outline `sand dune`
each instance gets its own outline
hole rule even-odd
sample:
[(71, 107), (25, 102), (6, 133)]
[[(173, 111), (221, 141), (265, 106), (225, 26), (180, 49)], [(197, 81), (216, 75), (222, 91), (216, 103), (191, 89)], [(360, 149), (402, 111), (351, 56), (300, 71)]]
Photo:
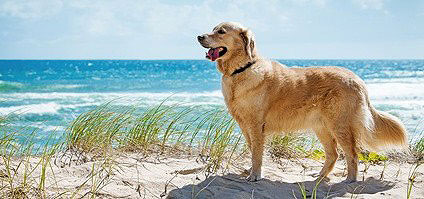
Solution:
[[(324, 162), (309, 159), (281, 160), (278, 164), (266, 156), (263, 171), (264, 180), (256, 182), (248, 182), (244, 180), (243, 169), (248, 167), (249, 163), (248, 158), (244, 158), (237, 163), (229, 166), (227, 170), (222, 170), (215, 174), (208, 173), (203, 170), (205, 165), (197, 157), (174, 157), (152, 156), (148, 158), (141, 158), (141, 154), (113, 154), (106, 159), (90, 160), (92, 158), (76, 158), (72, 159), (56, 158), (47, 170), (46, 189), (44, 193), (37, 192), (37, 188), (41, 171), (38, 167), (31, 175), (30, 186), (27, 196), (31, 198), (45, 197), (50, 198), (88, 198), (92, 196), (99, 198), (168, 198), (172, 199), (213, 198), (221, 199), (230, 198), (303, 198), (299, 188), (304, 185), (307, 196), (312, 196), (316, 182), (314, 177), (319, 171)], [(339, 160), (334, 170), (330, 175), (329, 180), (321, 181), (315, 194), (319, 198), (406, 198), (409, 173), (414, 164), (388, 161), (385, 169), (383, 165), (371, 166), (365, 174), (364, 170), (364, 164), (360, 164), (359, 182), (348, 184), (340, 182), (345, 179), (344, 161)], [(411, 198), (424, 198), (424, 165), (418, 168)], [(16, 188), (22, 183), (25, 166), (17, 167), (22, 158), (14, 158), (11, 167), (17, 168)], [(0, 159), (0, 179), (3, 186), (6, 184), (7, 174), (4, 161)], [(29, 168), (35, 167), (39, 160), (35, 157), (30, 159)], [(8, 189), (2, 189), (0, 193), (8, 197)]]

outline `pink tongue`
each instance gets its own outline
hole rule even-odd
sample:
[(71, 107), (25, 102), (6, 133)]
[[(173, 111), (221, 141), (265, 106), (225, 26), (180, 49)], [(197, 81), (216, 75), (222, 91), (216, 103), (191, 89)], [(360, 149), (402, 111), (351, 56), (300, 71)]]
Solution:
[(208, 52), (208, 54), (211, 60), (214, 61), (219, 57), (219, 48), (213, 48), (215, 49), (210, 49)]

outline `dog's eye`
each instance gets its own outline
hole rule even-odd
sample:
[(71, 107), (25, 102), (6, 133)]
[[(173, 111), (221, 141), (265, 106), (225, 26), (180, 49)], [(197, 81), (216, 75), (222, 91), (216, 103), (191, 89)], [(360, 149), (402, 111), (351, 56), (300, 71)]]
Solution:
[(226, 32), (225, 31), (221, 29), (222, 30), (218, 30), (218, 33), (221, 34), (225, 34)]

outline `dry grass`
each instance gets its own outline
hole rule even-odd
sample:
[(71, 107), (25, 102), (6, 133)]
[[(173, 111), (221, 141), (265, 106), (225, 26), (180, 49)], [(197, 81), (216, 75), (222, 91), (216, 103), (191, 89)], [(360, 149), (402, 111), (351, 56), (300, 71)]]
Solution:
[(269, 141), (269, 152), (272, 158), (275, 159), (280, 159), (278, 158), (287, 159), (306, 157), (305, 151), (306, 150), (304, 146), (306, 139), (307, 138), (299, 136), (288, 134), (286, 135), (274, 135)]

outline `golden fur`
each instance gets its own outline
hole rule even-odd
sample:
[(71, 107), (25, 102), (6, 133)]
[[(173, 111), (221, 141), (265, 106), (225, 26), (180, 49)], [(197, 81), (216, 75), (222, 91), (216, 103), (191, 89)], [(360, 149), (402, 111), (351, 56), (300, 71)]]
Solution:
[[(320, 177), (326, 177), (333, 168), (338, 156), (337, 143), (345, 153), (348, 170), (347, 182), (355, 181), (357, 177), (358, 148), (363, 146), (373, 150), (390, 145), (406, 145), (407, 141), (405, 128), (399, 120), (390, 114), (379, 112), (370, 104), (365, 84), (361, 79), (352, 72), (346, 69), (337, 67), (325, 67), (289, 68), (279, 63), (262, 58), (257, 52), (254, 37), (250, 30), (237, 23), (231, 22), (224, 22), (214, 28), (212, 33), (201, 35), (199, 41), (203, 47), (208, 48), (227, 47), (227, 52), (217, 59), (217, 68), (222, 74), (222, 91), (229, 111), (241, 128), (252, 155), (252, 166), (248, 180), (255, 181), (261, 179), (261, 168), (265, 137), (275, 133), (292, 132), (304, 129), (312, 129), (316, 134), (324, 148), (326, 156), (324, 165), (320, 173)], [(249, 62), (255, 62), (251, 67), (240, 73), (232, 75), (235, 70), (244, 66)]]

